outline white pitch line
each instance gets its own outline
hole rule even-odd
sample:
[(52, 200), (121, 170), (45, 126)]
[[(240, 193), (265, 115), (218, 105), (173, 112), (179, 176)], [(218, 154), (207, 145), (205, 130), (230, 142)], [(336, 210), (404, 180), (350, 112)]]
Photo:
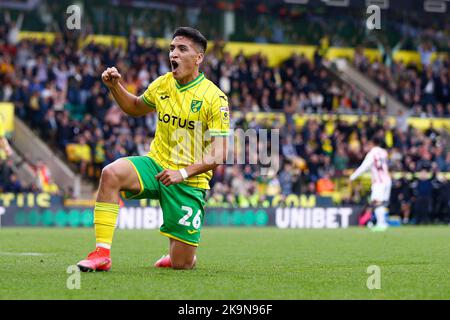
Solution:
[(17, 256), (38, 256), (49, 255), (47, 254), (31, 252), (0, 252), (0, 255)]

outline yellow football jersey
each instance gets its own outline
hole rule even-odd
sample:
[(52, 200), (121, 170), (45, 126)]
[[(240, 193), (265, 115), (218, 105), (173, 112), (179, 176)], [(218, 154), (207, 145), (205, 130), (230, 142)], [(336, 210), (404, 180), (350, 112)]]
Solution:
[[(166, 169), (177, 170), (188, 166), (200, 160), (207, 150), (210, 144), (208, 137), (219, 136), (226, 136), (230, 135), (229, 128), (230, 114), (227, 97), (214, 83), (205, 78), (204, 74), (200, 73), (196, 79), (184, 85), (180, 85), (173, 76), (171, 71), (153, 81), (140, 98), (151, 108), (156, 109), (158, 118), (155, 136), (150, 147), (149, 156)], [(212, 176), (212, 170), (189, 178), (184, 182), (191, 186), (205, 189), (209, 189), (209, 181)]]
[(0, 138), (3, 138), (5, 135), (5, 127), (3, 123), (3, 118), (0, 117)]
[[(0, 115), (0, 139), (3, 139), (5, 136), (5, 130), (3, 122), (3, 119)], [(5, 160), (6, 158), (6, 153), (4, 149), (3, 149), (4, 147), (2, 141), (0, 141), (0, 158), (1, 160)]]

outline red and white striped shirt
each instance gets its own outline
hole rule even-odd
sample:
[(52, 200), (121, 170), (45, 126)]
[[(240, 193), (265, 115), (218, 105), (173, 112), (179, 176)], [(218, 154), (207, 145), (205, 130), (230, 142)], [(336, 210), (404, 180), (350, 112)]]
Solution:
[(391, 183), (391, 179), (388, 168), (388, 155), (387, 151), (380, 147), (373, 147), (369, 152), (362, 163), (356, 171), (350, 176), (350, 180), (353, 181), (370, 168), (371, 170), (371, 174), (372, 184), (386, 184)]

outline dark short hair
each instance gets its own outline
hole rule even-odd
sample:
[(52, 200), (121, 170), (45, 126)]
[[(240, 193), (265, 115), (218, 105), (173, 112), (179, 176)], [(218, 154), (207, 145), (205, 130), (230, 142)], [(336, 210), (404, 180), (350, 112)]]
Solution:
[(379, 136), (373, 136), (371, 140), (374, 145), (379, 146), (381, 147), (383, 144), (383, 139)]
[(172, 39), (173, 39), (178, 36), (182, 36), (188, 38), (201, 48), (203, 52), (206, 52), (207, 46), (207, 40), (200, 31), (190, 27), (179, 27), (174, 33), (172, 37)]

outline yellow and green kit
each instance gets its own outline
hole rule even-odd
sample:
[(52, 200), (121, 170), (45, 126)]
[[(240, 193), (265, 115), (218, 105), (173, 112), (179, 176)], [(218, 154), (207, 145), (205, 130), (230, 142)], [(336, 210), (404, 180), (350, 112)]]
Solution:
[(197, 246), (200, 239), (200, 231), (203, 221), (206, 189), (209, 189), (209, 182), (212, 176), (212, 171), (190, 177), (181, 183), (167, 187), (154, 178), (163, 169), (177, 170), (184, 168), (200, 160), (211, 144), (211, 140), (205, 137), (229, 136), (229, 129), (230, 115), (228, 100), (225, 94), (212, 82), (205, 78), (204, 74), (200, 73), (197, 78), (186, 84), (180, 85), (170, 72), (154, 80), (140, 98), (150, 107), (156, 110), (158, 120), (155, 135), (150, 147), (150, 152), (145, 156), (129, 157), (125, 158), (131, 162), (139, 177), (141, 189), (138, 193), (126, 191), (122, 192), (122, 196), (126, 199), (159, 199), (163, 214), (164, 223), (159, 230), (162, 234), (191, 245)]

